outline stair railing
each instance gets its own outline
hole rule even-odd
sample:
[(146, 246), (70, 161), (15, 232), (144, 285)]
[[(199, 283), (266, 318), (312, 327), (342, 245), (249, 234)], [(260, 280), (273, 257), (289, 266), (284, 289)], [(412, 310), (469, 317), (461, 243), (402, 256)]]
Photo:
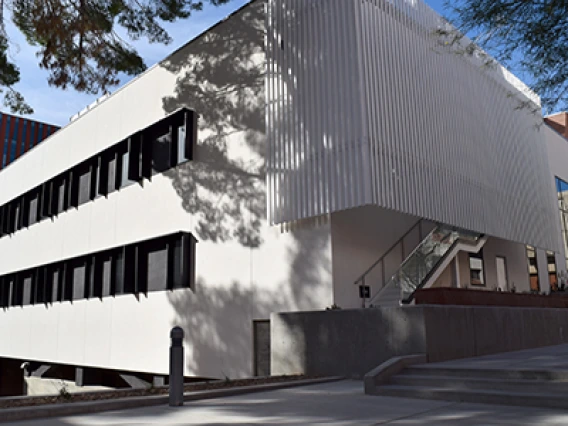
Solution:
[(401, 304), (411, 304), (417, 291), (421, 289), (430, 279), (437, 269), (439, 265), (443, 263), (458, 244), (477, 244), (475, 243), (485, 236), (482, 234), (475, 234), (474, 239), (467, 239), (467, 235), (458, 235), (451, 245), (439, 259), (435, 263), (426, 274), (419, 284), (412, 288), (408, 295), (402, 296), (403, 292), (401, 288)]
[[(423, 240), (422, 233), (422, 225), (423, 219), (420, 219), (400, 238), (377, 260), (356, 280), (355, 279), (354, 285), (358, 285), (364, 288), (365, 284), (366, 277), (379, 265), (381, 265), (382, 280), (381, 285), (379, 292), (383, 289), (386, 283), (386, 279), (385, 260), (388, 255), (392, 252), (401, 244), (402, 254), (403, 261), (405, 257), (404, 254), (404, 239), (414, 231), (418, 226), (419, 234), (419, 241)], [(366, 302), (366, 297), (362, 297), (362, 307), (365, 308)]]

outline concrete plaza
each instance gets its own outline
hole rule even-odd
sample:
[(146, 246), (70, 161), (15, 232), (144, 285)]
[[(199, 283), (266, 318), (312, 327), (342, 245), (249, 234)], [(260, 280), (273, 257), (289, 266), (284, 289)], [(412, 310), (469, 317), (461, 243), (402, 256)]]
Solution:
[(568, 425), (568, 413), (564, 411), (521, 407), (458, 403), (397, 398), (368, 396), (364, 394), (362, 382), (345, 380), (338, 382), (233, 397), (189, 402), (184, 407), (174, 408), (163, 406), (60, 418), (46, 419), (8, 424), (24, 426), (60, 426), (131, 425), (196, 425), (209, 426), (229, 424), (252, 425), (399, 425), (443, 426), (456, 425), (464, 426), (479, 425), (514, 425), (521, 426)]

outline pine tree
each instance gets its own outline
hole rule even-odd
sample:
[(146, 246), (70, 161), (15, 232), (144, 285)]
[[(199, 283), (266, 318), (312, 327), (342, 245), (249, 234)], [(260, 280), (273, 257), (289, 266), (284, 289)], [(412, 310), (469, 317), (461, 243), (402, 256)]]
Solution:
[[(71, 88), (81, 92), (94, 94), (104, 92), (119, 83), (120, 74), (135, 75), (146, 69), (145, 62), (128, 41), (146, 38), (149, 42), (167, 44), (173, 41), (162, 24), (189, 18), (193, 12), (201, 10), (205, 2), (217, 6), (231, 1), (228, 0), (0, 0), (0, 89), (4, 94), (4, 104), (14, 112), (31, 113), (31, 108), (14, 86), (20, 79), (20, 71), (9, 55), (10, 39), (5, 29), (5, 19), (12, 19), (15, 25), (24, 35), (29, 44), (38, 48), (39, 66), (49, 72), (48, 83), (53, 86), (64, 89)], [(119, 35), (118, 31), (127, 33), (127, 40)]]

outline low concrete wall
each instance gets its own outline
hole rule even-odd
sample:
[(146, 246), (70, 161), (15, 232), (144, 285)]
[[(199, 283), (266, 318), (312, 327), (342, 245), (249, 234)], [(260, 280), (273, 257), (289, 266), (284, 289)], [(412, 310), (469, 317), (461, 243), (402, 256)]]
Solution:
[(271, 314), (271, 374), (317, 374), (326, 375), (361, 376), (393, 356), (426, 353), (426, 346), (423, 316), (423, 308), (384, 308), (376, 309), (342, 310)]
[(422, 306), (272, 314), (271, 319), (271, 352), (272, 374), (311, 374), (361, 377), (366, 373), (392, 357), (425, 353), (429, 362), (432, 362), (568, 343), (568, 309), (441, 306), (420, 305)]

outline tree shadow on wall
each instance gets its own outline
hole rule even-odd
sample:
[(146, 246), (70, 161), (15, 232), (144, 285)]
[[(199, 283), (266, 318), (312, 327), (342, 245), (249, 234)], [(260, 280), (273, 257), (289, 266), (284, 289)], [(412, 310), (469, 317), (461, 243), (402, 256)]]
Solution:
[(332, 301), (323, 299), (331, 297), (330, 283), (322, 282), (322, 278), (331, 274), (331, 265), (325, 249), (329, 242), (329, 236), (326, 232), (316, 233), (305, 233), (300, 230), (294, 234), (293, 242), (288, 249), (282, 262), (289, 266), (289, 271), (284, 281), (269, 289), (263, 287), (264, 283), (255, 281), (250, 283), (234, 281), (229, 285), (225, 285), (221, 282), (213, 282), (202, 276), (198, 276), (195, 290), (174, 291), (167, 295), (176, 315), (172, 324), (182, 327), (186, 334), (185, 340), (190, 348), (186, 354), (186, 363), (188, 370), (199, 376), (222, 378), (226, 377), (233, 378), (250, 376), (253, 371), (251, 352), (253, 348), (253, 319), (268, 319), (273, 312), (313, 309), (319, 304), (329, 305)]
[(199, 142), (196, 148), (194, 161), (166, 172), (182, 201), (183, 208), (195, 218), (196, 224), (194, 231), (200, 241), (221, 242), (236, 238), (243, 246), (255, 248), (262, 244), (260, 233), (266, 210), (265, 169), (265, 152), (266, 148), (264, 94), (265, 75), (263, 2), (257, 2), (250, 5), (171, 56), (160, 65), (177, 76), (174, 95), (163, 98), (163, 108), (168, 114), (185, 105), (199, 113)]
[(177, 313), (175, 323), (185, 330), (185, 340), (189, 346), (185, 357), (187, 368), (200, 376), (232, 379), (251, 375), (252, 360), (250, 353), (252, 342), (251, 312), (253, 303), (262, 303), (262, 309), (269, 312), (281, 310), (283, 305), (273, 299), (270, 303), (255, 301), (254, 289), (235, 281), (228, 287), (216, 286), (200, 277), (197, 282), (197, 292), (187, 291), (172, 292), (169, 296), (170, 302)]
[[(199, 141), (195, 151), (194, 160), (167, 172), (184, 208), (194, 219), (193, 232), (199, 241), (219, 244), (233, 240), (248, 248), (259, 248), (263, 245), (262, 232), (266, 232), (266, 154), (265, 93), (266, 59), (264, 51), (265, 27), (264, 1), (258, 1), (248, 5), (163, 62), (160, 66), (177, 76), (174, 94), (163, 98), (163, 108), (167, 114), (183, 106), (193, 109), (199, 114)], [(252, 348), (252, 319), (269, 319), (270, 313), (285, 310), (311, 309), (319, 305), (327, 306), (332, 302), (321, 297), (331, 298), (330, 283), (321, 281), (330, 274), (331, 266), (328, 258), (329, 232), (301, 232), (291, 233), (292, 241), (283, 236), (287, 249), (282, 252), (282, 259), (270, 259), (277, 267), (288, 271), (280, 283), (273, 277), (258, 278), (251, 275), (251, 282), (232, 281), (229, 275), (221, 282), (214, 282), (197, 270), (197, 291), (173, 292), (169, 299), (176, 313), (175, 323), (185, 330), (190, 350), (186, 357), (189, 370), (212, 377), (237, 377), (250, 375), (252, 360), (249, 355)], [(268, 290), (263, 278), (278, 286), (275, 290)], [(219, 268), (223, 268), (223, 259), (218, 259)]]

